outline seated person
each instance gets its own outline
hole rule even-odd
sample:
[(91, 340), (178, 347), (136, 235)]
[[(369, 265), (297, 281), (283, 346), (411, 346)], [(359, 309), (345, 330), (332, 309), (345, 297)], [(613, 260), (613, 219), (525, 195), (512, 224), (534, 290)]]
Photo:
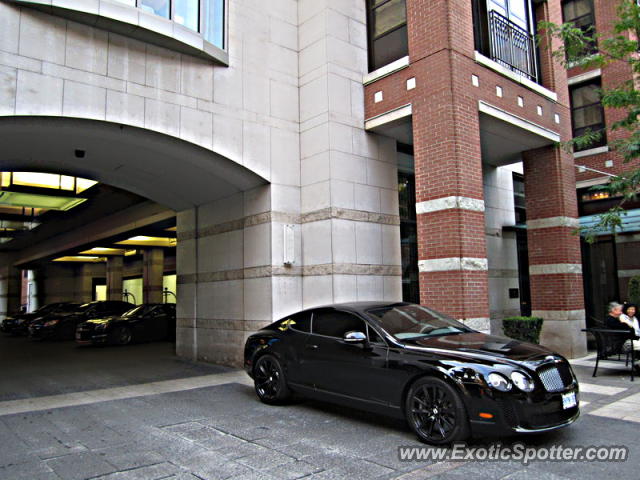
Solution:
[(622, 310), (622, 313), (619, 318), (621, 322), (626, 324), (634, 329), (636, 337), (640, 337), (640, 325), (636, 316), (637, 309), (634, 304), (625, 304)]
[(605, 320), (605, 327), (609, 329), (622, 330), (630, 330), (632, 327), (628, 324), (622, 321), (620, 318), (622, 314), (622, 310), (623, 306), (616, 302), (611, 302), (608, 307), (608, 315)]
[[(609, 314), (605, 320), (606, 328), (626, 331), (635, 336), (637, 335), (632, 323), (626, 322), (622, 317), (623, 306), (616, 302), (611, 302), (609, 305)], [(622, 348), (624, 352), (628, 352), (633, 349), (636, 352), (634, 356), (640, 356), (640, 340), (634, 339), (627, 339)], [(634, 362), (635, 369), (640, 369), (640, 359), (636, 359)]]

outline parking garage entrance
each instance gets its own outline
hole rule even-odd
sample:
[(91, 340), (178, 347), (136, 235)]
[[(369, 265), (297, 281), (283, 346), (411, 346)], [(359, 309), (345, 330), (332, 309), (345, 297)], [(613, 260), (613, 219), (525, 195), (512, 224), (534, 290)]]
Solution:
[[(190, 240), (193, 221), (180, 230), (179, 217), (217, 200), (266, 184), (262, 178), (231, 160), (184, 141), (146, 130), (99, 121), (38, 117), (9, 117), (0, 119), (0, 259), (2, 291), (0, 308), (2, 365), (6, 367), (2, 383), (14, 385), (4, 391), (23, 396), (49, 394), (82, 382), (90, 388), (97, 388), (89, 372), (107, 372), (105, 384), (129, 382), (126, 377), (132, 363), (154, 364), (170, 378), (178, 372), (176, 353), (184, 336), (176, 335), (178, 323), (190, 323), (190, 308), (181, 308), (181, 302), (193, 306), (197, 293), (188, 288), (181, 291), (179, 278), (191, 275), (195, 248)], [(136, 372), (138, 382), (147, 378), (144, 367)], [(60, 387), (58, 376), (69, 379), (67, 387)], [(182, 232), (188, 243), (179, 253)], [(89, 344), (109, 345), (105, 348), (88, 349)]]

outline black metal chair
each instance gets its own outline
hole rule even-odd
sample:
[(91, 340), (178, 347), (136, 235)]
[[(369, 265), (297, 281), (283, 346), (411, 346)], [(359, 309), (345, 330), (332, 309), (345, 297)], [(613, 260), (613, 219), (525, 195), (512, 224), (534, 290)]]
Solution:
[(593, 334), (596, 340), (597, 354), (594, 370), (592, 376), (596, 377), (599, 361), (609, 359), (616, 354), (620, 360), (620, 355), (625, 355), (625, 366), (630, 365), (630, 380), (634, 382), (634, 353), (633, 344), (627, 351), (624, 347), (626, 342), (637, 338), (632, 331), (610, 329), (595, 327), (581, 330)]

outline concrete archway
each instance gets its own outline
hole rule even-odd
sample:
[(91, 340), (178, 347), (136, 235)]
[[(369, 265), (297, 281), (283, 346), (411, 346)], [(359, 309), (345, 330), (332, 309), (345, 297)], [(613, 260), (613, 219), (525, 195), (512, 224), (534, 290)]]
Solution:
[(238, 163), (211, 151), (177, 138), (144, 129), (102, 121), (53, 117), (6, 117), (0, 118), (0, 171), (37, 171), (62, 173), (91, 179), (130, 191), (177, 211), (181, 211), (211, 202), (268, 183), (265, 179)]

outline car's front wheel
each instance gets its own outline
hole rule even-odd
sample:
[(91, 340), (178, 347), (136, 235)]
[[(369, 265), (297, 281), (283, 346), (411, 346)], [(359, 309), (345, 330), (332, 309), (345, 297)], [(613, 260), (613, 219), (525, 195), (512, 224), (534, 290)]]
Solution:
[(115, 343), (119, 345), (127, 345), (131, 343), (132, 339), (132, 334), (131, 330), (127, 327), (121, 326), (122, 327), (117, 327), (113, 334), (113, 338)]
[(258, 358), (254, 368), (254, 380), (255, 390), (260, 400), (267, 404), (274, 405), (284, 403), (290, 399), (292, 394), (286, 383), (284, 371), (278, 359), (272, 355), (267, 354)]
[(408, 391), (405, 406), (405, 414), (409, 424), (422, 442), (438, 445), (448, 444), (455, 441), (461, 441), (467, 438), (469, 434), (469, 430), (467, 413), (459, 394), (451, 386), (441, 379), (426, 376), (415, 381)]

